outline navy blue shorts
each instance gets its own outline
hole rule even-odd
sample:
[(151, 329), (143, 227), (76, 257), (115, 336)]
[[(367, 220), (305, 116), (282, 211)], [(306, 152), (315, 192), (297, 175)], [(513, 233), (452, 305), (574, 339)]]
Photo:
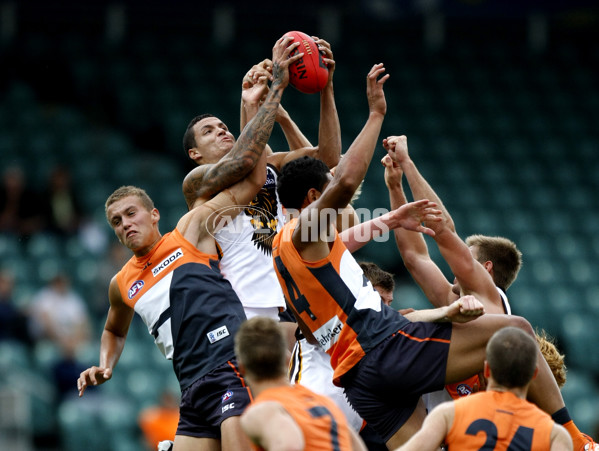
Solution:
[(251, 394), (237, 367), (237, 360), (231, 360), (215, 369), (197, 380), (182, 393), (180, 408), (180, 418), (177, 431), (177, 435), (220, 439), (220, 425), (226, 419), (233, 416), (240, 416), (251, 401)]
[(386, 442), (397, 432), (413, 413), (422, 394), (442, 389), (445, 383), (447, 360), (452, 329), (451, 323), (414, 322), (409, 324), (402, 330), (389, 337), (365, 355), (355, 367), (342, 377), (340, 382), (349, 401), (366, 422), (373, 427)]

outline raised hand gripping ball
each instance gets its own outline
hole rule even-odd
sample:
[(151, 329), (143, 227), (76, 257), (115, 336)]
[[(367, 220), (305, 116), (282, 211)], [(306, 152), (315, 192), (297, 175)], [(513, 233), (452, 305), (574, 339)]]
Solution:
[(290, 56), (303, 52), (304, 56), (289, 67), (290, 84), (302, 93), (311, 94), (320, 92), (327, 83), (329, 74), (328, 68), (323, 59), (323, 55), (319, 52), (318, 47), (314, 40), (305, 33), (297, 31), (290, 31), (284, 35), (293, 37), (295, 42), (299, 41), (300, 45), (294, 50)]

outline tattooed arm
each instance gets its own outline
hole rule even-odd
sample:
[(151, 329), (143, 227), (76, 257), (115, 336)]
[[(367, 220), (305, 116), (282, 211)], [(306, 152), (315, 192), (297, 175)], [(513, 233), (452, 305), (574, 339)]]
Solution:
[(303, 56), (302, 52), (290, 57), (290, 54), (300, 43), (288, 44), (294, 38), (284, 37), (277, 41), (273, 49), (273, 81), (264, 102), (256, 115), (245, 128), (229, 153), (214, 164), (206, 164), (192, 170), (186, 177), (183, 183), (183, 192), (189, 209), (206, 201), (221, 191), (242, 179), (253, 169), (260, 157), (271, 134), (275, 120), (276, 112), (281, 100), (282, 94), (289, 82), (288, 66)]

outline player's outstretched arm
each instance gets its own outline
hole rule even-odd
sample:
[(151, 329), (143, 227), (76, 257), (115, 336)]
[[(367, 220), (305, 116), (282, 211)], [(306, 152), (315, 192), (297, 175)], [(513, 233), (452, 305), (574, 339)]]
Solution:
[(403, 205), (381, 216), (354, 226), (338, 234), (350, 252), (353, 252), (364, 246), (369, 241), (381, 235), (401, 227), (407, 231), (421, 233), (434, 236), (433, 230), (422, 225), (422, 221), (430, 221), (441, 220), (440, 216), (441, 211), (435, 208), (436, 204), (427, 200), (422, 200)]
[(123, 350), (128, 330), (135, 311), (125, 304), (122, 300), (115, 277), (111, 281), (109, 288), (109, 294), (110, 306), (105, 327), (102, 334), (101, 340), (99, 366), (93, 366), (83, 371), (77, 381), (77, 385), (80, 397), (83, 395), (87, 387), (91, 385), (94, 386), (102, 384), (112, 377), (113, 370), (117, 363)]
[(320, 51), (324, 53), (324, 61), (327, 65), (329, 74), (327, 83), (320, 94), (320, 114), (319, 133), (317, 158), (323, 161), (330, 168), (337, 166), (340, 160), (342, 146), (340, 125), (334, 96), (333, 81), (333, 76), (335, 69), (335, 63), (331, 46), (327, 41), (314, 36), (315, 41)]
[[(436, 223), (426, 224), (436, 232), (434, 238), (443, 257), (449, 265), (461, 288), (463, 294), (473, 294), (481, 301), (489, 313), (504, 313), (502, 300), (497, 291), (492, 277), (482, 265), (474, 259), (467, 245), (457, 234), (453, 221), (437, 194), (420, 173), (408, 153), (407, 137), (403, 136), (390, 136), (383, 142), (391, 159), (399, 164), (407, 179), (413, 195), (415, 199), (427, 198), (436, 202), (442, 211), (442, 221)], [(447, 289), (437, 275), (434, 280), (429, 266), (428, 275), (434, 285), (430, 291), (433, 298), (429, 298), (434, 305), (442, 301), (443, 292)], [(451, 292), (451, 285), (447, 292), (446, 303), (454, 300), (456, 295)], [(424, 280), (418, 284), (428, 282)]]
[(199, 166), (190, 172), (186, 177), (183, 183), (183, 192), (189, 208), (193, 207), (197, 200), (205, 201), (243, 178), (254, 168), (263, 151), (272, 131), (276, 114), (284, 89), (288, 86), (289, 80), (288, 66), (303, 56), (303, 52), (290, 57), (290, 53), (296, 48), (298, 43), (288, 45), (292, 38), (284, 37), (277, 41), (273, 49), (273, 80), (269, 91), (257, 114), (246, 126), (230, 152), (217, 163)]
[[(240, 112), (240, 131), (241, 133), (247, 124), (255, 115), (268, 90), (268, 84), (272, 79), (272, 70), (273, 64), (271, 59), (265, 59), (254, 65), (244, 76), (242, 80), (242, 90)], [(262, 89), (265, 85), (266, 90)]]
[[(440, 269), (430, 257), (425, 239), (421, 234), (410, 233), (402, 228), (395, 228), (394, 233), (395, 241), (403, 261), (410, 274), (433, 306), (438, 307), (449, 305), (452, 286)], [(396, 209), (408, 202), (402, 185), (403, 172), (400, 165), (386, 154), (381, 161), (385, 169), (384, 174), (385, 182), (389, 192), (391, 208)]]
[[(263, 92), (258, 84), (265, 83), (272, 79), (272, 69), (273, 65), (271, 59), (266, 59), (261, 62), (253, 66), (245, 75), (242, 82), (242, 96), (240, 116), (240, 130), (243, 130), (246, 125), (255, 115), (266, 94), (267, 90)], [(276, 115), (275, 120), (280, 126), (285, 136), (290, 151), (307, 148), (312, 150), (313, 146), (301, 131), (297, 125), (291, 118), (288, 112), (284, 109), (282, 104), (280, 104)], [(269, 155), (273, 157), (271, 148), (267, 144), (266, 149)], [(273, 164), (276, 164), (283, 156), (273, 159)], [(288, 152), (277, 152), (284, 154)]]
[(320, 115), (318, 144), (314, 148), (301, 132), (295, 123), (286, 117), (281, 108), (277, 117), (277, 121), (283, 130), (290, 148), (290, 152), (278, 152), (270, 156), (269, 162), (279, 169), (290, 161), (305, 156), (309, 156), (320, 159), (330, 168), (335, 167), (339, 162), (341, 154), (341, 134), (339, 120), (334, 97), (333, 82), (333, 75), (335, 68), (335, 63), (330, 45), (327, 41), (313, 36), (320, 52), (324, 53), (323, 61), (327, 64), (329, 74), (327, 83), (320, 94)]
[(479, 317), (485, 313), (484, 305), (473, 296), (468, 295), (460, 298), (448, 306), (441, 307), (434, 309), (417, 310), (404, 316), (412, 322), (453, 322), (462, 323), (471, 321)]
[[(349, 204), (354, 193), (362, 181), (370, 164), (387, 108), (383, 87), (390, 75), (384, 75), (385, 69), (382, 63), (373, 65), (367, 76), (367, 94), (369, 109), (369, 116), (363, 128), (337, 166), (333, 178), (319, 198), (301, 212), (298, 226), (294, 231), (292, 240), (296, 249), (302, 249), (314, 243), (324, 242), (321, 236), (321, 231), (330, 232), (332, 225), (337, 216), (329, 213), (340, 211)], [(303, 244), (302, 238), (307, 238)], [(321, 210), (324, 217), (320, 217)]]

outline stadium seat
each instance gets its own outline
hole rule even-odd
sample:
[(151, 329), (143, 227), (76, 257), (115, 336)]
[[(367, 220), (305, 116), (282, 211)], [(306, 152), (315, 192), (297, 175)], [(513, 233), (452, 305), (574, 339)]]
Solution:
[[(566, 384), (561, 389), (562, 395), (571, 415), (575, 420), (578, 427), (581, 431), (592, 434), (597, 421), (597, 406), (599, 406), (599, 387), (595, 381), (587, 372), (574, 368), (568, 367)], [(566, 366), (569, 361), (569, 356), (566, 352)]]
[(521, 316), (525, 318), (529, 321), (533, 328), (544, 328), (551, 336), (556, 336), (559, 331), (558, 326), (553, 320), (553, 318), (547, 307), (544, 291), (536, 285), (527, 283), (519, 279), (507, 292), (513, 314)]
[(589, 372), (595, 375), (599, 375), (599, 353), (597, 353), (597, 343), (599, 343), (599, 334), (596, 325), (596, 318), (590, 316), (586, 310), (574, 309), (561, 317), (561, 334), (566, 352), (567, 360), (584, 363), (584, 368)]
[[(165, 388), (165, 380), (161, 371), (156, 371), (151, 367), (147, 365), (143, 368), (132, 369), (128, 372), (127, 379), (127, 391), (135, 401), (138, 409), (157, 404), (161, 395)], [(148, 364), (150, 361), (146, 361)]]
[(61, 441), (62, 449), (66, 451), (105, 451), (111, 449), (110, 436), (110, 431), (106, 430), (103, 423), (99, 421), (98, 411), (111, 406), (106, 406), (108, 400), (96, 396), (90, 392), (85, 394), (81, 399), (73, 398), (65, 400), (58, 408), (58, 420), (61, 433)]
[(26, 345), (21, 342), (10, 340), (2, 340), (0, 343), (0, 373), (5, 372), (9, 372), (16, 368), (27, 370), (31, 369), (32, 365), (31, 355)]

